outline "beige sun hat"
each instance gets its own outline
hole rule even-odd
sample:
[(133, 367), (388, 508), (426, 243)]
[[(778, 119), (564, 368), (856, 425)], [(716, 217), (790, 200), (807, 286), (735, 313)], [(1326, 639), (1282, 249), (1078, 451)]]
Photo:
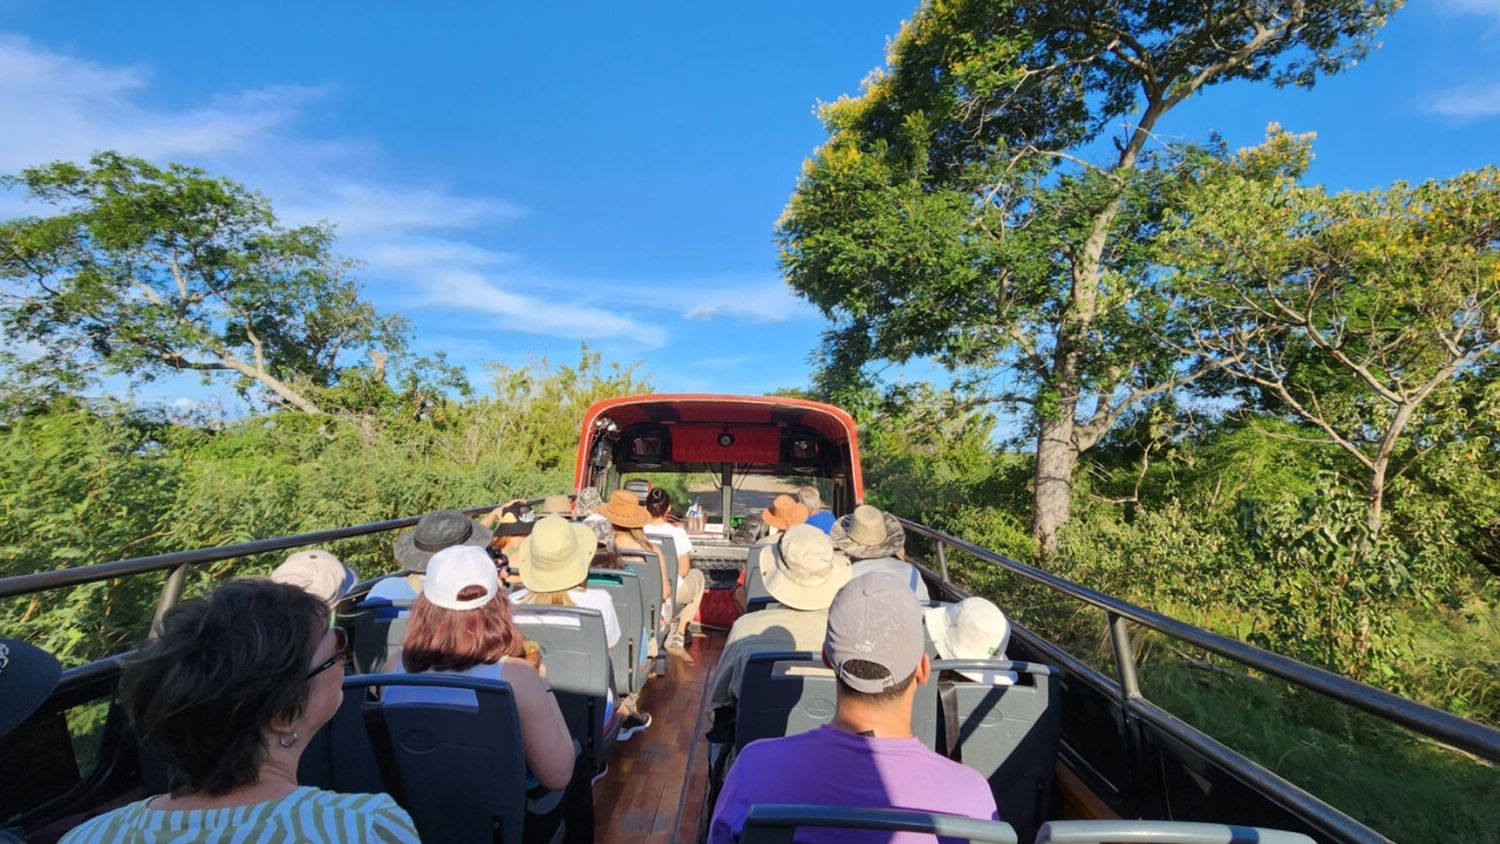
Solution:
[(787, 607), (800, 610), (819, 610), (828, 608), (840, 588), (852, 578), (852, 571), (848, 560), (835, 550), (828, 536), (815, 526), (800, 524), (789, 527), (771, 547), (771, 554), (761, 554), (760, 567), (766, 590), (775, 601)]
[(298, 587), (331, 605), (338, 602), (357, 582), (357, 574), (330, 552), (322, 549), (309, 549), (293, 553), (271, 573), (270, 580)]
[(551, 495), (545, 497), (537, 512), (539, 516), (561, 516), (569, 519), (573, 513), (573, 504), (567, 495)]
[(566, 591), (585, 582), (588, 576), (589, 564), (595, 553), (597, 541), (594, 531), (586, 525), (569, 521), (558, 516), (548, 516), (537, 521), (531, 533), (522, 545), (523, 568), (522, 575), (526, 588), (534, 592), (555, 592)]
[(904, 547), (904, 529), (896, 517), (869, 505), (859, 505), (852, 513), (837, 520), (831, 529), (830, 536), (835, 546), (856, 560), (895, 557)]
[(806, 522), (811, 513), (808, 508), (798, 500), (789, 495), (779, 495), (774, 499), (771, 507), (762, 511), (762, 519), (765, 523), (779, 530), (786, 531), (789, 527)]
[[(924, 613), (924, 623), (938, 653), (943, 659), (974, 660), (1003, 660), (1011, 634), (1011, 625), (1003, 612), (993, 603), (983, 597), (969, 597), (960, 602), (933, 607)], [(1009, 672), (990, 672), (965, 670), (958, 673), (972, 680), (994, 684), (1015, 683), (1016, 675)]]

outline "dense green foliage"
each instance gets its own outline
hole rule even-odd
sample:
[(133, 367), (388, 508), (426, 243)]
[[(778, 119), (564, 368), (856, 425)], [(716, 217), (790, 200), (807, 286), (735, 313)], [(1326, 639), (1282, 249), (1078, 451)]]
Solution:
[[(251, 417), (216, 426), (177, 424), (157, 412), (113, 406), (87, 407), (68, 400), (15, 420), (0, 430), (7, 465), (0, 477), (0, 576), (371, 522), (456, 506), (475, 506), (570, 489), (581, 409), (596, 400), (647, 389), (631, 369), (607, 364), (586, 350), (579, 365), (554, 367), (543, 361), (522, 370), (497, 370), (494, 399), (447, 403), (418, 418), (398, 403), (389, 412), (313, 416), (292, 411)], [(32, 640), (73, 664), (134, 645), (143, 636), (164, 576), (158, 574), (102, 583), (0, 604), (0, 630)], [(367, 576), (391, 569), (390, 535), (338, 542), (332, 549)], [(271, 557), (203, 566), (194, 573), (193, 590), (229, 573), (265, 572), (279, 560)]]

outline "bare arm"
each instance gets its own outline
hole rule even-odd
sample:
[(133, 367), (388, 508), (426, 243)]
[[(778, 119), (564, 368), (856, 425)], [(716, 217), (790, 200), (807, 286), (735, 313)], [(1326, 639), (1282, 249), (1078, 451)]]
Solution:
[(572, 740), (557, 702), (549, 686), (526, 661), (516, 659), (506, 660), (503, 676), (515, 693), (526, 762), (531, 772), (543, 786), (551, 790), (563, 789), (569, 783), (573, 771), (574, 757)]

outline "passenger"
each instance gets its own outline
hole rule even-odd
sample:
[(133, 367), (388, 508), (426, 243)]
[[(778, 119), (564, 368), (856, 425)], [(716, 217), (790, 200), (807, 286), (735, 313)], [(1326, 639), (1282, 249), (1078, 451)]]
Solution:
[(594, 532), (596, 539), (595, 554), (590, 563), (590, 569), (607, 569), (620, 570), (626, 568), (616, 549), (614, 527), (604, 519), (596, 519), (592, 521), (583, 522)]
[[(994, 820), (998, 814), (989, 784), (979, 772), (931, 751), (912, 735), (910, 724), (916, 687), (929, 679), (930, 663), (923, 651), (922, 611), (906, 585), (895, 575), (879, 572), (852, 579), (837, 595), (829, 611), (822, 658), (838, 679), (836, 710), (831, 724), (795, 736), (751, 742), (740, 754), (727, 775), (710, 823), (709, 844), (737, 842), (750, 806), (757, 804), (804, 804), (927, 811)], [(882, 831), (863, 833), (809, 828), (798, 832), (798, 842), (931, 842), (933, 836)]]
[(905, 560), (904, 543), (904, 528), (896, 517), (869, 505), (860, 505), (851, 513), (836, 521), (830, 535), (835, 546), (847, 554), (853, 564), (853, 574), (859, 576), (877, 571), (890, 572), (904, 579), (918, 599), (924, 603), (930, 602), (930, 593), (918, 569)]
[(378, 581), (366, 596), (365, 600), (410, 601), (420, 593), (427, 563), (436, 552), (457, 545), (486, 546), (493, 536), (488, 527), (456, 510), (442, 510), (423, 516), (414, 528), (403, 534), (398, 540), (393, 551), (396, 562), (403, 567), (403, 574), (385, 577)]
[(525, 540), (527, 564), (523, 574), (527, 586), (509, 595), (512, 603), (540, 605), (579, 607), (598, 610), (603, 617), (608, 647), (616, 646), (621, 635), (617, 612), (610, 594), (603, 590), (588, 590), (587, 585), (588, 570), (598, 539), (591, 528), (553, 516), (539, 520), (531, 535)]
[(684, 649), (689, 640), (689, 625), (696, 616), (706, 589), (706, 579), (703, 571), (693, 568), (690, 555), (694, 549), (687, 532), (678, 525), (667, 522), (666, 517), (670, 511), (671, 499), (665, 489), (654, 488), (647, 495), (646, 508), (651, 520), (643, 529), (647, 536), (666, 537), (672, 539), (677, 555), (678, 579), (674, 602), (676, 609), (675, 626), (667, 641), (667, 648)]
[(817, 527), (825, 533), (830, 533), (836, 519), (833, 513), (824, 509), (820, 493), (816, 487), (807, 484), (798, 490), (798, 500), (808, 509), (809, 513), (806, 522)]
[(560, 516), (566, 519), (573, 519), (573, 504), (567, 495), (552, 495), (544, 498), (541, 506), (537, 511), (538, 517), (555, 516)]
[(330, 606), (337, 604), (350, 590), (358, 580), (357, 573), (328, 551), (320, 549), (310, 549), (297, 552), (291, 555), (271, 573), (270, 580), (298, 587), (318, 598)]
[[(607, 646), (612, 648), (620, 642), (621, 632), (617, 612), (609, 592), (602, 590), (590, 590), (587, 586), (588, 570), (597, 546), (597, 537), (592, 528), (584, 524), (569, 522), (559, 517), (547, 517), (540, 520), (527, 542), (526, 587), (511, 594), (510, 600), (517, 605), (538, 605), (578, 607), (599, 610), (603, 618)], [(625, 740), (651, 725), (651, 715), (639, 712), (632, 696), (619, 703), (620, 714), (625, 718), (618, 739)]]
[[(524, 542), (533, 529), (537, 516), (526, 502), (518, 500), (502, 506), (498, 517), (494, 523), (494, 537), (489, 546), (497, 549), (505, 557), (507, 570), (524, 571)], [(503, 571), (500, 578), (509, 590), (522, 585), (523, 575)]]
[[(941, 659), (957, 660), (1006, 660), (1005, 650), (1011, 636), (1011, 627), (1004, 613), (989, 600), (975, 596), (956, 603), (929, 608), (923, 615), (926, 629)], [(961, 670), (954, 672), (945, 670), (939, 679), (944, 681), (963, 680), (992, 685), (1014, 685), (1018, 679), (1017, 673), (1006, 671)]]
[(762, 511), (762, 521), (776, 532), (783, 531), (794, 525), (805, 523), (810, 515), (808, 508), (799, 501), (788, 495), (779, 495), (773, 501), (772, 506)]
[(298, 761), (314, 734), (333, 717), (343, 699), (343, 631), (329, 626), (329, 606), (301, 589), (259, 578), (225, 582), (203, 598), (183, 602), (165, 615), (158, 636), (124, 662), (118, 697), (142, 743), (165, 763), (169, 793), (130, 804), (90, 820), (64, 837), (63, 842), (200, 842), (236, 840), (417, 842), (419, 838), (408, 814), (385, 794), (341, 794), (297, 785)]
[(591, 487), (586, 487), (576, 491), (574, 497), (573, 518), (582, 520), (586, 522), (602, 520), (607, 521), (607, 519), (596, 512), (603, 503), (597, 488)]
[(732, 626), (710, 684), (710, 705), (716, 708), (730, 705), (736, 700), (744, 662), (751, 653), (769, 651), (817, 650), (822, 645), (826, 630), (829, 606), (837, 592), (852, 577), (848, 561), (834, 549), (829, 537), (814, 527), (803, 524), (790, 527), (761, 559), (761, 569), (767, 591), (780, 605), (742, 616)]
[[(528, 774), (543, 789), (553, 793), (529, 800), (526, 839), (533, 839), (539, 827), (555, 830), (562, 811), (563, 793), (574, 773), (575, 749), (566, 722), (545, 678), (527, 658), (523, 634), (511, 618), (509, 602), (499, 595), (497, 572), (486, 554), (464, 545), (437, 552), (429, 563), (424, 592), (413, 602), (397, 673), (439, 673), (502, 680), (510, 686), (515, 701)], [(390, 686), (383, 690), (382, 701), (386, 704), (422, 702), (473, 704), (474, 693), (466, 690), (402, 686)]]
[[(650, 520), (649, 512), (642, 506), (634, 493), (626, 490), (618, 490), (612, 494), (609, 504), (597, 507), (595, 512), (609, 521), (615, 530), (617, 550), (636, 550), (652, 553), (657, 556), (660, 567), (662, 586), (661, 601), (671, 601), (670, 580), (662, 551), (643, 530)], [(659, 616), (665, 620), (672, 617), (671, 612), (664, 612)]]

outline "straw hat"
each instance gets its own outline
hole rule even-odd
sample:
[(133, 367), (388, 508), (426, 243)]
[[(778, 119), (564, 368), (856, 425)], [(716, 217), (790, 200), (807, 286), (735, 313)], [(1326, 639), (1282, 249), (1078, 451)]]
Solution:
[(904, 548), (904, 529), (896, 517), (869, 505), (859, 505), (852, 513), (837, 520), (831, 530), (830, 535), (834, 545), (855, 560), (894, 557)]
[(570, 519), (573, 514), (573, 504), (567, 495), (552, 495), (545, 497), (541, 506), (536, 512), (542, 517), (554, 515)]
[(568, 521), (558, 516), (549, 516), (539, 520), (521, 548), (526, 563), (522, 575), (526, 588), (533, 592), (558, 592), (568, 590), (586, 581), (590, 564), (597, 546), (597, 537), (589, 526)]
[[(1011, 626), (1003, 612), (989, 600), (979, 597), (971, 597), (957, 603), (937, 606), (925, 611), (925, 626), (939, 655), (945, 659), (979, 660), (1004, 659), (1011, 633)], [(990, 683), (1003, 682), (1015, 683), (1015, 674), (1007, 672), (960, 671), (962, 675), (976, 681)]]
[(828, 608), (840, 588), (852, 578), (852, 571), (848, 560), (835, 550), (828, 536), (815, 526), (800, 524), (789, 527), (771, 548), (771, 554), (761, 554), (760, 567), (766, 590), (779, 604), (799, 610), (819, 610)]
[(764, 510), (762, 514), (762, 520), (767, 524), (779, 530), (785, 531), (791, 526), (804, 523), (810, 515), (808, 508), (790, 495), (779, 495), (774, 500), (771, 507)]
[(636, 494), (628, 490), (616, 490), (611, 496), (609, 503), (595, 508), (594, 512), (609, 519), (613, 525), (626, 528), (641, 528), (650, 522), (649, 514), (642, 505)]

